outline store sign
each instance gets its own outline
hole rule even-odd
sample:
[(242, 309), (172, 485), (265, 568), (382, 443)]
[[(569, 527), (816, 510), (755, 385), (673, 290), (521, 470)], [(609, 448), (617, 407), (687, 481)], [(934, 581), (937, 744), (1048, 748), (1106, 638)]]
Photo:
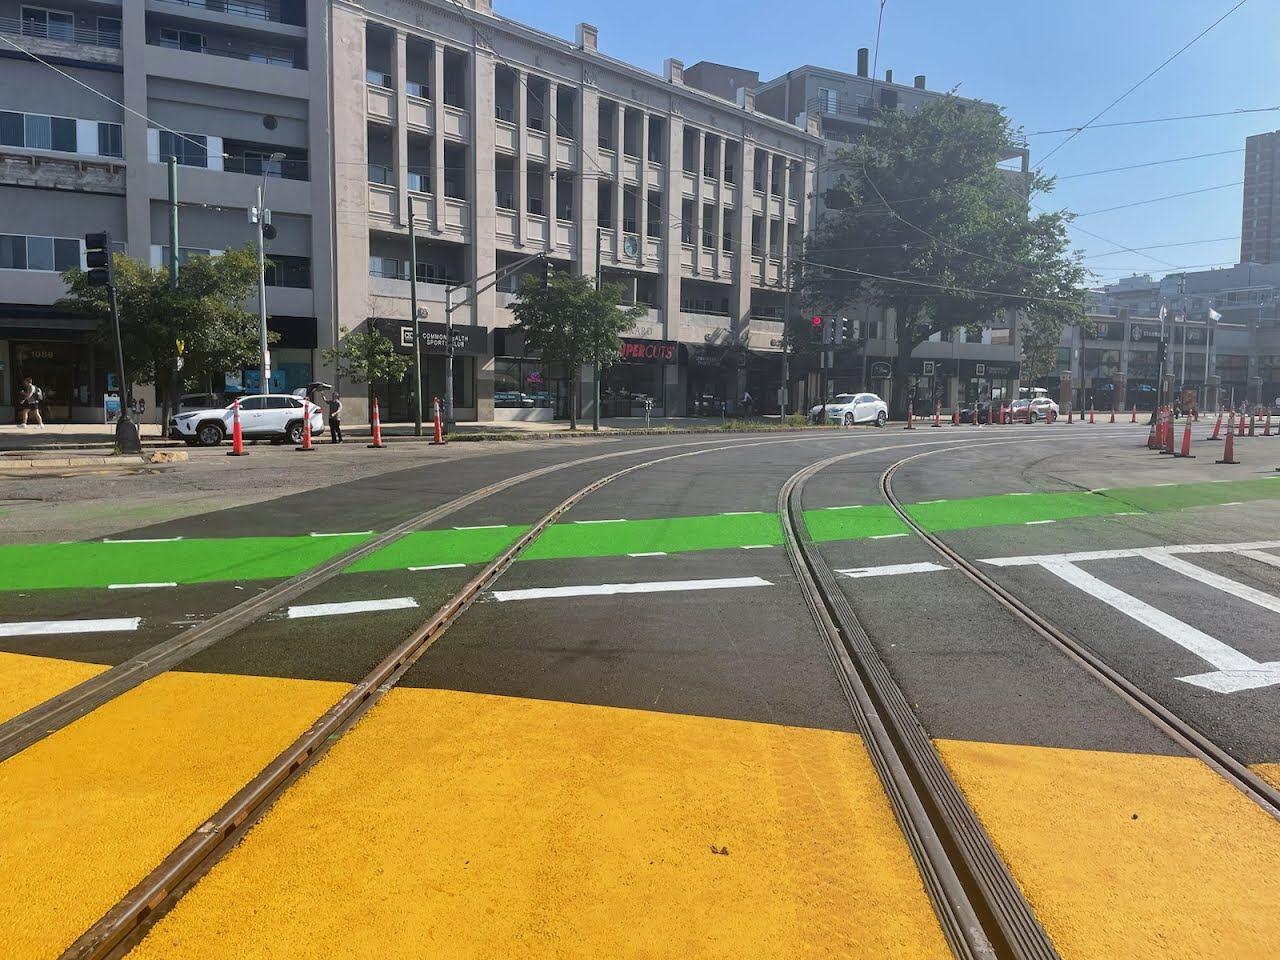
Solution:
[(675, 362), (677, 354), (677, 344), (671, 341), (636, 340), (624, 339), (619, 350), (620, 359), (627, 362), (648, 363), (666, 363)]
[(1159, 326), (1139, 325), (1134, 324), (1130, 329), (1130, 334), (1131, 340), (1135, 342), (1150, 341), (1158, 341), (1162, 338)]
[(884, 361), (877, 361), (871, 364), (870, 375), (872, 378), (885, 379), (892, 377), (892, 372), (891, 363)]
[[(453, 351), (455, 355), (486, 356), (489, 350), (488, 341), (488, 328), (468, 325), (452, 325)], [(442, 355), (447, 353), (448, 328), (445, 324), (418, 321), (418, 337), (424, 354)], [(398, 353), (413, 353), (413, 326), (409, 321), (375, 320), (375, 326), (392, 340)]]

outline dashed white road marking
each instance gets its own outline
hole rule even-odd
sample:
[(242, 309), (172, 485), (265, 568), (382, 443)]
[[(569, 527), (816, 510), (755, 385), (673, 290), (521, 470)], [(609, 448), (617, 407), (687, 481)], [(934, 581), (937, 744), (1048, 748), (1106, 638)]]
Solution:
[(633, 558), (656, 557), (664, 557), (668, 555), (666, 552), (655, 551), (653, 552), (646, 552), (628, 553), (627, 556)]
[(169, 588), (178, 586), (177, 582), (141, 582), (139, 583), (126, 583), (112, 584), (108, 585), (108, 590), (129, 589)]
[(753, 544), (751, 545), (745, 545), (741, 546), (741, 549), (748, 550), (765, 549), (770, 548), (775, 545), (769, 544)]
[(1057, 520), (1049, 519), (1044, 519), (1046, 520), (1028, 521), (1023, 525), (1039, 525), (1055, 523)]
[(854, 504), (856, 505), (837, 506), (833, 506), (822, 508), (826, 510), (846, 510), (863, 508), (866, 505), (860, 504)]
[[(1033, 491), (1021, 491), (1019, 492), (1011, 492), (1005, 495), (1010, 496), (1029, 496), (1033, 495)], [(1102, 491), (1096, 490), (1091, 490), (1090, 493), (1097, 493)]]
[(457, 526), (452, 528), (459, 531), (476, 530), (499, 529), (505, 528), (507, 524), (493, 524), (489, 525)]
[(907, 537), (909, 534), (905, 533), (898, 533), (879, 535), (872, 536), (868, 539), (876, 540)]
[(754, 577), (602, 584), (496, 591), (492, 594), (496, 600), (505, 602), (536, 599), (669, 592), (689, 592), (767, 586), (774, 585), (769, 581)]
[(762, 511), (726, 511), (721, 513), (721, 515), (726, 516), (755, 515), (760, 514)]
[(177, 542), (183, 540), (182, 536), (163, 538), (115, 539), (111, 538), (105, 538), (100, 542), (115, 544), (152, 543), (160, 543)]
[(836, 569), (835, 573), (852, 579), (947, 570), (949, 567), (930, 562), (896, 564), (871, 567)]
[(419, 572), (446, 569), (454, 569), (466, 567), (464, 563), (444, 563), (424, 566), (412, 566), (406, 569), (411, 572)]
[(370, 535), (373, 531), (368, 530), (364, 531), (338, 532), (313, 532), (309, 533), (310, 537), (318, 538), (333, 537), (360, 536)]
[(141, 623), (141, 617), (129, 617), (125, 618), (115, 618), (49, 621), (39, 621), (0, 623), (0, 637), (68, 634), (136, 631)]
[(400, 597), (383, 599), (324, 603), (307, 605), (290, 606), (287, 611), (287, 618), (292, 619), (310, 618), (397, 609), (415, 608), (419, 605), (413, 597)]
[(603, 524), (607, 524), (627, 522), (625, 518), (617, 518), (613, 519), (576, 520), (573, 523), (582, 525)]
[(920, 501), (915, 505), (923, 505), (934, 504), (948, 502), (950, 501), (946, 498), (939, 499), (935, 499), (926, 501)]
[(1240, 501), (1233, 502), (1227, 502), (1219, 505), (1222, 506), (1232, 506), (1243, 505), (1244, 502)]

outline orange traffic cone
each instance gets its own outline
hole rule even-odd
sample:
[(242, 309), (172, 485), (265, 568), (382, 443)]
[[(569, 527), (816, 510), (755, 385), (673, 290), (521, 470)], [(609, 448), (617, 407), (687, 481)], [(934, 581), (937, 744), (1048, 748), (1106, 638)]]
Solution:
[(434, 445), (441, 445), (445, 443), (443, 436), (442, 422), (440, 401), (437, 396), (433, 401), (434, 438), (431, 442)]
[(1185, 423), (1181, 446), (1181, 451), (1173, 455), (1177, 458), (1193, 458), (1196, 456), (1191, 453), (1191, 421), (1189, 417)]
[(237, 398), (233, 404), (233, 421), (232, 440), (233, 446), (232, 450), (228, 452), (227, 456), (244, 456), (250, 454), (244, 449), (243, 436), (240, 415), (239, 399)]
[(1216, 440), (1220, 439), (1222, 426), (1223, 426), (1223, 414), (1221, 410), (1219, 410), (1212, 433), (1209, 439), (1212, 440)]
[(311, 405), (309, 401), (304, 400), (304, 412), (302, 438), (302, 445), (294, 449), (299, 452), (311, 452), (315, 449), (312, 443), (311, 420), (310, 422), (311, 413), (310, 409)]
[(1239, 418), (1237, 424), (1237, 436), (1241, 437), (1245, 437), (1245, 412), (1243, 406), (1239, 413)]
[(940, 413), (941, 406), (939, 401), (935, 405), (935, 412), (932, 425), (933, 428), (938, 428), (941, 426)]
[(1163, 432), (1162, 448), (1160, 451), (1161, 455), (1174, 455), (1174, 425), (1170, 414), (1165, 421)]
[(1110, 412), (1110, 417), (1109, 421), (1112, 425), (1116, 423), (1116, 418), (1114, 406), (1113, 406)]
[(1234, 457), (1234, 446), (1233, 442), (1235, 434), (1229, 429), (1226, 435), (1225, 441), (1223, 458), (1215, 462), (1218, 464), (1224, 464), (1231, 465), (1240, 463)]
[(372, 417), (372, 436), (373, 442), (367, 446), (371, 449), (385, 448), (385, 445), (382, 440), (380, 424), (379, 406), (377, 398), (375, 396)]
[(1069, 408), (1068, 416), (1067, 421), (1068, 425), (1073, 423), (1073, 416), (1074, 412), (1073, 408)]
[(914, 414), (913, 403), (909, 403), (907, 423), (903, 429), (910, 430), (914, 430)]
[(1264, 428), (1263, 437), (1271, 437), (1271, 419), (1272, 415), (1269, 409), (1266, 414)]
[(1134, 404), (1131, 411), (1131, 423), (1137, 423), (1137, 415), (1136, 404)]
[(959, 412), (958, 408), (953, 411), (952, 426), (960, 426)]
[(1256, 437), (1256, 414), (1251, 413), (1249, 418), (1248, 437)]
[(1095, 407), (1091, 404), (1089, 412), (1089, 424), (1096, 424), (1095, 413)]

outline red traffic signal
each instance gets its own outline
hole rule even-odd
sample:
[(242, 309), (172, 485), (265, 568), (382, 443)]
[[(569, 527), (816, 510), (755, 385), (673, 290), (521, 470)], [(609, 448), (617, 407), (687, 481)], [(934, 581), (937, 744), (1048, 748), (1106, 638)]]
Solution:
[(822, 316), (813, 316), (811, 322), (812, 326), (815, 328), (821, 327), (824, 322)]

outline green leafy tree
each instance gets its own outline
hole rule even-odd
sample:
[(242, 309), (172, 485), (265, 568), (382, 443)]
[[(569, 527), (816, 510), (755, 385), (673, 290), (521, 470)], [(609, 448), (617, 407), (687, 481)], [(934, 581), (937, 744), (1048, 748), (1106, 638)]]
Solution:
[(339, 346), (322, 351), (324, 363), (335, 368), (340, 381), (345, 379), (357, 384), (367, 384), (367, 398), (372, 408), (374, 382), (398, 383), (403, 380), (407, 372), (413, 365), (413, 357), (397, 353), (393, 342), (383, 334), (373, 329), (350, 332), (344, 327), (341, 331)]
[[(168, 271), (119, 253), (113, 257), (126, 374), (132, 383), (154, 384), (165, 421), (177, 404), (179, 388), (185, 385), (205, 385), (212, 376), (259, 363), (259, 328), (257, 314), (243, 308), (256, 295), (257, 271), (256, 253), (246, 250), (229, 250), (217, 257), (194, 256), (181, 267), (177, 289), (170, 288)], [(75, 267), (62, 274), (69, 294), (57, 304), (65, 309), (98, 319), (97, 339), (114, 354), (114, 336), (106, 288), (91, 286), (86, 273)]]
[(570, 383), (570, 429), (577, 428), (579, 370), (586, 364), (598, 364), (602, 370), (618, 360), (621, 346), (620, 338), (644, 312), (643, 307), (619, 308), (624, 291), (619, 284), (604, 284), (598, 290), (590, 278), (552, 270), (545, 290), (539, 276), (527, 275), (522, 278), (512, 310), (517, 322), (513, 328), (523, 335), (527, 349), (545, 360), (564, 364)]
[(916, 111), (883, 111), (861, 140), (836, 155), (840, 183), (827, 195), (828, 212), (806, 254), (801, 288), (814, 313), (837, 312), (858, 300), (894, 310), (897, 348), (893, 397), (895, 411), (905, 410), (910, 353), (934, 333), (965, 328), (976, 332), (1006, 311), (1014, 311), (1024, 352), (1025, 380), (1050, 370), (1063, 325), (1082, 321), (1085, 272), (1078, 252), (1070, 252), (1066, 229), (1072, 215), (1065, 212), (1030, 213), (1029, 198), (1052, 190), (1053, 178), (999, 168), (1014, 138), (1007, 120), (997, 108), (966, 104), (948, 95), (931, 101)]

